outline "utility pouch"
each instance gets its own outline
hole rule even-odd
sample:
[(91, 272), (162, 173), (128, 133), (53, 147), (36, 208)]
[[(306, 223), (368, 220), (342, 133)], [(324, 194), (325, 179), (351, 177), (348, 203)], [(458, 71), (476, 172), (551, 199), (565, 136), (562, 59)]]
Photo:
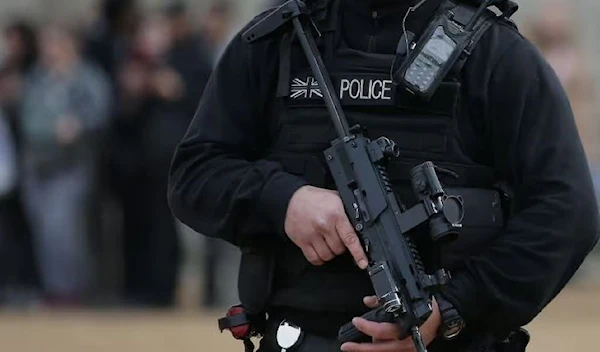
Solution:
[(259, 247), (245, 247), (241, 248), (242, 253), (238, 281), (238, 286), (240, 301), (247, 311), (251, 314), (259, 314), (265, 311), (272, 294), (272, 289), (275, 266), (275, 255), (272, 248), (265, 244)]
[(241, 304), (233, 306), (228, 310), (226, 316), (218, 320), (219, 331), (229, 330), (235, 339), (243, 341), (245, 348), (245, 352), (254, 352), (254, 346), (250, 338), (264, 335), (266, 320), (266, 307), (271, 295), (275, 258), (273, 252), (267, 245), (255, 247), (241, 247), (242, 254), (238, 282), (238, 287)]
[[(405, 45), (414, 47), (407, 55), (400, 67), (393, 75), (395, 82), (399, 82), (410, 92), (426, 100), (431, 98), (443, 80), (476, 39), (490, 25), (490, 21), (481, 20), (483, 11), (487, 8), (485, 2), (475, 11), (472, 7), (461, 4), (438, 15), (428, 26), (416, 44), (409, 42), (406, 36), (401, 41), (406, 41)], [(399, 43), (399, 50), (400, 46), (404, 43)]]

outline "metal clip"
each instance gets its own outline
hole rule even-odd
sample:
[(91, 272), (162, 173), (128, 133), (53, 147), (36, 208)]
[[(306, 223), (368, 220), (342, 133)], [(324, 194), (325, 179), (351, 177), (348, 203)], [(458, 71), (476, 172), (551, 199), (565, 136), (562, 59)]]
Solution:
[(301, 328), (290, 322), (283, 320), (279, 325), (276, 335), (277, 342), (279, 347), (281, 347), (281, 352), (284, 352), (298, 344), (302, 336), (302, 332)]

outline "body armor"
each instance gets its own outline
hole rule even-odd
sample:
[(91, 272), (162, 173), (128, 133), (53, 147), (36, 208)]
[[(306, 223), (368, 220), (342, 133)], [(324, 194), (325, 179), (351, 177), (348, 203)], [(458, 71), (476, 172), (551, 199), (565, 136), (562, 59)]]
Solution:
[[(458, 240), (440, 247), (432, 247), (426, 229), (417, 229), (410, 234), (415, 238), (426, 264), (432, 269), (441, 266), (452, 272), (460, 267), (462, 259), (479, 251), (503, 231), (508, 210), (508, 193), (500, 185), (502, 180), (491, 167), (465, 152), (463, 141), (471, 136), (462, 135), (459, 126), (467, 116), (463, 110), (460, 70), (448, 76), (430, 100), (426, 103), (392, 82), (390, 71), (395, 56), (359, 51), (348, 47), (338, 28), (337, 1), (319, 2), (315, 17), (321, 31), (320, 48), (350, 125), (359, 124), (367, 129), (367, 135), (374, 139), (382, 135), (394, 140), (400, 149), (400, 157), (391, 161), (387, 169), (395, 191), (406, 207), (411, 207), (416, 201), (410, 185), (410, 169), (426, 161), (431, 161), (441, 168), (439, 176), (448, 193), (462, 197), (466, 213)], [(259, 249), (244, 249), (240, 274), (240, 299), (249, 311), (254, 312), (285, 307), (310, 310), (360, 314), (366, 311), (361, 298), (374, 293), (367, 274), (358, 268), (349, 254), (342, 255), (320, 267), (313, 267), (293, 243), (280, 238), (275, 238), (272, 242)], [(273, 143), (267, 159), (279, 161), (289, 173), (300, 176), (316, 187), (335, 189), (322, 153), (335, 137), (335, 132), (322, 99), (322, 95), (298, 44), (291, 33), (285, 33), (280, 40), (280, 63), (276, 96), (270, 114), (272, 120), (271, 134)]]

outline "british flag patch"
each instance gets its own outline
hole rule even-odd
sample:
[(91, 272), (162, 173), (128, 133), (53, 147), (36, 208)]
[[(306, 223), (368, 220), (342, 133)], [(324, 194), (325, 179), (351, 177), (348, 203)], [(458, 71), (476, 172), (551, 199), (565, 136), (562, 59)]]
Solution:
[(322, 98), (323, 96), (320, 89), (317, 81), (312, 77), (308, 76), (305, 81), (298, 78), (293, 78), (291, 85), (291, 93), (290, 97), (293, 99), (298, 99), (302, 98), (305, 99), (309, 99)]

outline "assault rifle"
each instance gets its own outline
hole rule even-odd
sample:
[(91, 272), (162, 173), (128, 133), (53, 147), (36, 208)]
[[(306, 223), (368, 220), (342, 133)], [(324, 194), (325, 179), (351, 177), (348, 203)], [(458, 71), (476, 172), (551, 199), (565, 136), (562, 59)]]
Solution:
[[(305, 28), (316, 28), (310, 17), (310, 12), (301, 0), (289, 0), (246, 31), (243, 35), (246, 41), (252, 42), (265, 36), (291, 21), (322, 94), (338, 136), (324, 154), (346, 212), (360, 239), (369, 260), (368, 273), (380, 304), (379, 308), (366, 313), (363, 317), (372, 321), (396, 322), (402, 329), (400, 339), (411, 335), (419, 352), (427, 352), (418, 327), (432, 314), (432, 293), (449, 279), (448, 275), (442, 268), (432, 275), (426, 273), (418, 251), (407, 232), (425, 222), (429, 223), (431, 237), (435, 241), (457, 235), (461, 225), (463, 208), (461, 199), (446, 194), (437, 176), (434, 163), (426, 162), (411, 169), (412, 187), (420, 202), (408, 210), (402, 211), (386, 172), (386, 161), (399, 156), (400, 151), (395, 142), (383, 136), (375, 140), (368, 139), (359, 125), (350, 128), (323, 62), (311, 31)], [(338, 337), (341, 342), (362, 340), (364, 335), (349, 323), (340, 328)]]

